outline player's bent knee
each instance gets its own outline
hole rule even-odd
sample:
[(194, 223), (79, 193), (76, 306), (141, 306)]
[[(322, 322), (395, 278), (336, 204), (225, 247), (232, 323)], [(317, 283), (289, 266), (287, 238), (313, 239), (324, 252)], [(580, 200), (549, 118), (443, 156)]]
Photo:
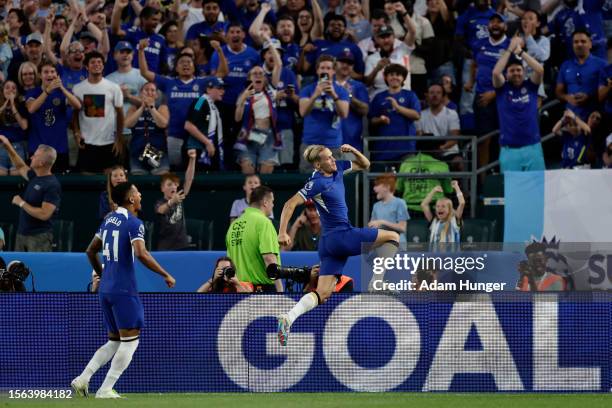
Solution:
[(377, 245), (381, 245), (388, 242), (394, 243), (399, 245), (400, 238), (399, 233), (393, 231), (379, 230), (378, 233), (377, 237), (376, 242)]

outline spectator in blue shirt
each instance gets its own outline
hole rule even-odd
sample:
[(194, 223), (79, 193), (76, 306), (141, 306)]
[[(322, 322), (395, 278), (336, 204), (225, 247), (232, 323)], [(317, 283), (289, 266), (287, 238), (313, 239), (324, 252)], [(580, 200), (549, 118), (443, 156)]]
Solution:
[[(128, 0), (117, 0), (111, 20), (111, 33), (131, 43), (132, 47), (136, 49), (141, 40), (145, 39), (149, 40), (144, 51), (148, 68), (154, 72), (159, 72), (162, 65), (161, 54), (166, 45), (165, 38), (155, 32), (159, 24), (161, 19), (161, 14), (160, 10), (147, 6), (143, 8), (139, 15), (140, 27), (130, 27), (125, 30), (120, 27), (120, 18), (122, 11), (128, 4)], [(138, 67), (139, 60), (134, 60), (134, 66)]]
[(332, 14), (327, 16), (325, 20), (325, 39), (313, 41), (316, 49), (311, 57), (311, 61), (316, 59), (322, 54), (330, 55), (334, 57), (338, 57), (348, 49), (355, 57), (355, 62), (353, 78), (362, 80), (365, 68), (364, 59), (360, 48), (355, 43), (345, 40), (346, 28), (346, 20), (344, 16)]
[[(474, 48), (474, 66), (472, 72), (475, 76), (475, 98), (473, 108), (474, 114), (474, 118), (478, 135), (484, 135), (498, 129), (499, 125), (497, 113), (496, 93), (492, 83), (491, 75), (493, 68), (503, 52), (508, 46), (510, 41), (506, 36), (506, 26), (505, 19), (500, 13), (495, 13), (490, 17), (488, 28), (490, 37), (476, 42)], [(491, 137), (483, 141), (478, 147), (479, 165), (483, 166), (490, 162)]]
[(67, 130), (71, 112), (68, 108), (81, 109), (81, 103), (63, 84), (63, 80), (59, 77), (56, 67), (50, 62), (46, 62), (41, 65), (40, 70), (42, 82), (41, 86), (26, 92), (26, 106), (30, 115), (30, 126), (29, 131), (28, 150), (32, 155), (41, 144), (49, 145), (55, 149), (57, 154), (54, 171), (58, 173), (66, 171), (69, 167)]
[(355, 57), (349, 50), (339, 56), (336, 60), (335, 70), (336, 74), (335, 83), (346, 89), (349, 94), (349, 113), (346, 119), (342, 120), (341, 124), (343, 141), (342, 144), (348, 144), (363, 152), (363, 143), (362, 139), (363, 127), (363, 117), (368, 114), (369, 106), (369, 100), (368, 91), (363, 83), (352, 78), (353, 70), (355, 63)]
[[(0, 134), (5, 135), (13, 148), (17, 153), (21, 159), (25, 160), (26, 155), (24, 145), (25, 138), (28, 127), (27, 113), (15, 82), (8, 80), (2, 86), (0, 97)], [(11, 163), (8, 149), (4, 148), (0, 145), (0, 176), (7, 175), (17, 175), (17, 169)]]
[(186, 33), (185, 40), (189, 43), (196, 40), (202, 34), (209, 36), (215, 33), (224, 33), (227, 29), (227, 22), (219, 21), (219, 16), (221, 11), (219, 3), (219, 0), (203, 0), (202, 5), (202, 12), (204, 16), (204, 21), (192, 25)]
[(307, 172), (312, 171), (312, 167), (304, 158), (304, 152), (309, 145), (323, 145), (329, 148), (336, 157), (340, 157), (340, 147), (342, 143), (342, 137), (341, 120), (347, 118), (349, 111), (349, 95), (345, 89), (333, 81), (335, 57), (324, 54), (319, 57), (316, 64), (316, 70), (319, 81), (303, 88), (300, 93), (299, 106), (300, 115), (304, 118), (304, 129), (302, 141), (300, 148), (300, 172)]
[(378, 200), (373, 207), (368, 227), (398, 232), (400, 239), (400, 244), (406, 243), (406, 238), (405, 234), (406, 230), (407, 222), (410, 218), (405, 200), (394, 195), (396, 187), (396, 178), (394, 174), (387, 173), (377, 177), (374, 182), (374, 191)]
[(558, 38), (566, 50), (567, 59), (573, 57), (573, 32), (576, 30), (584, 30), (591, 33), (593, 49), (592, 53), (601, 58), (605, 58), (606, 48), (606, 37), (604, 33), (603, 18), (602, 10), (605, 3), (605, 0), (563, 0), (564, 8), (557, 13), (554, 19), (549, 23), (548, 30)]
[[(598, 85), (598, 95), (599, 103), (603, 104), (604, 124), (607, 128), (605, 130), (605, 134), (611, 133), (612, 129), (612, 63), (610, 63), (600, 71)], [(612, 38), (609, 42), (609, 48), (608, 53), (612, 55)], [(612, 58), (608, 58), (610, 62)]]
[(566, 110), (563, 116), (555, 125), (552, 130), (554, 134), (561, 137), (562, 145), (562, 150), (561, 155), (562, 161), (561, 166), (564, 168), (572, 168), (585, 165), (589, 162), (589, 157), (588, 150), (590, 146), (590, 140), (591, 129), (589, 125), (583, 121), (570, 110)]
[[(416, 136), (415, 122), (420, 118), (420, 102), (415, 93), (409, 90), (403, 89), (403, 84), (407, 76), (407, 71), (404, 66), (397, 64), (390, 64), (384, 68), (384, 77), (389, 89), (376, 95), (370, 105), (369, 117), (373, 136)], [(373, 144), (373, 149), (379, 153), (372, 153), (372, 159), (379, 161), (400, 161), (405, 155), (416, 152), (416, 140), (407, 141), (378, 141)]]
[[(246, 34), (243, 27), (237, 22), (233, 22), (227, 27), (226, 44), (221, 48), (227, 60), (228, 73), (224, 78), (226, 89), (222, 102), (219, 106), (224, 130), (224, 142), (226, 146), (233, 146), (240, 129), (240, 124), (234, 118), (238, 96), (247, 86), (247, 76), (250, 70), (255, 66), (260, 65), (261, 60), (258, 52), (253, 48), (244, 43)], [(218, 50), (213, 53), (210, 64), (211, 66), (211, 74), (220, 77), (221, 59)], [(234, 162), (233, 153), (231, 149), (226, 150), (227, 156), (224, 162), (229, 163)]]
[(564, 62), (560, 67), (556, 87), (556, 95), (562, 101), (567, 103), (567, 108), (571, 110), (579, 116), (583, 121), (587, 121), (590, 114), (597, 109), (598, 101), (598, 88), (599, 74), (600, 70), (606, 66), (606, 61), (591, 54), (592, 43), (590, 34), (586, 31), (582, 30), (576, 30), (572, 36), (573, 46), (575, 57)]
[[(511, 171), (526, 171), (545, 170), (544, 158), (540, 141), (540, 133), (538, 121), (538, 88), (542, 80), (544, 70), (541, 64), (521, 48), (522, 41), (520, 37), (514, 37), (493, 69), (492, 78), (493, 85), (497, 96), (500, 127), (500, 167), (502, 172)], [(523, 60), (531, 68), (532, 72), (529, 78), (525, 80), (525, 70), (523, 66)], [(506, 72), (506, 77), (504, 77), (504, 68)]]
[(470, 71), (473, 63), (473, 55), (472, 51), (476, 42), (490, 37), (487, 29), (490, 17), (494, 14), (495, 10), (491, 8), (489, 0), (476, 0), (464, 13), (460, 14), (456, 22), (455, 39), (456, 48), (463, 51), (464, 60), (462, 70), (461, 83), (465, 85), (462, 91), (460, 103), (460, 113), (462, 120), (466, 120), (465, 127), (471, 129), (473, 128), (473, 103), (474, 99), (473, 86), (473, 82), (469, 81), (471, 75)]

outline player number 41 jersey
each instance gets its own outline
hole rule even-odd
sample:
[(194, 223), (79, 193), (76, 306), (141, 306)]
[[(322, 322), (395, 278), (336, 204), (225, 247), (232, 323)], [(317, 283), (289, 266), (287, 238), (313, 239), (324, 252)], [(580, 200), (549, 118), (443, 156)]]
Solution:
[(99, 293), (134, 295), (138, 293), (135, 276), (132, 243), (137, 240), (144, 240), (145, 229), (141, 220), (128, 212), (125, 208), (120, 207), (115, 211), (109, 214), (102, 223), (96, 235), (102, 242), (102, 251), (103, 273), (99, 289)]

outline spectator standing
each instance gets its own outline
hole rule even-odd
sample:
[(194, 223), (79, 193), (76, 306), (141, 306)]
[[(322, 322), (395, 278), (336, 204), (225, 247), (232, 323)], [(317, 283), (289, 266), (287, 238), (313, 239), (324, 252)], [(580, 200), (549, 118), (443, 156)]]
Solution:
[[(133, 50), (144, 39), (148, 40), (147, 45), (144, 49), (144, 52), (148, 68), (154, 72), (159, 72), (162, 65), (162, 57), (163, 51), (166, 46), (166, 40), (160, 35), (155, 32), (161, 20), (161, 11), (150, 6), (143, 7), (139, 14), (140, 27), (122, 28), (120, 24), (122, 11), (128, 6), (130, 0), (116, 0), (111, 19), (111, 33), (131, 44)], [(137, 68), (139, 63), (137, 59), (134, 64)]]
[(455, 19), (453, 14), (448, 8), (444, 0), (427, 0), (427, 10), (425, 17), (430, 21), (434, 35), (431, 42), (429, 58), (425, 60), (429, 79), (433, 81), (437, 81), (444, 75), (450, 75), (453, 81), (456, 79), (454, 66), (452, 61), (453, 53), (455, 26)]
[(341, 120), (348, 116), (349, 108), (349, 99), (348, 92), (342, 87), (331, 80), (334, 73), (334, 57), (327, 55), (321, 55), (317, 61), (316, 70), (319, 81), (304, 88), (300, 91), (299, 110), (301, 115), (304, 119), (304, 129), (302, 141), (300, 148), (300, 171), (304, 173), (312, 170), (312, 166), (304, 159), (303, 154), (308, 145), (319, 144), (328, 147), (336, 155), (340, 154), (339, 149), (342, 143), (342, 137)]
[[(544, 160), (540, 137), (537, 102), (538, 96), (538, 89), (543, 77), (543, 66), (521, 48), (521, 37), (514, 37), (509, 46), (503, 53), (493, 70), (492, 79), (499, 105), (498, 110), (500, 126), (500, 168), (502, 172), (511, 171), (526, 171), (545, 170)], [(532, 70), (530, 77), (525, 79), (525, 70), (522, 62), (519, 58), (525, 61)], [(506, 72), (506, 77), (503, 76), (504, 68)]]
[(339, 56), (336, 60), (335, 67), (335, 83), (346, 89), (349, 95), (349, 112), (347, 117), (341, 121), (342, 135), (342, 144), (348, 144), (363, 152), (363, 143), (362, 139), (363, 129), (363, 118), (367, 116), (369, 109), (369, 101), (367, 89), (362, 82), (352, 78), (353, 69), (355, 61), (355, 57), (349, 50)]
[[(416, 130), (414, 122), (420, 119), (420, 103), (415, 93), (402, 87), (408, 74), (404, 66), (397, 64), (392, 64), (385, 67), (384, 74), (385, 81), (388, 85), (388, 90), (379, 93), (375, 96), (370, 105), (369, 117), (372, 128), (372, 136), (416, 136)], [(401, 161), (403, 157), (416, 151), (416, 140), (390, 141), (376, 141), (372, 148), (378, 153), (372, 153), (372, 159), (378, 161)]]
[(435, 206), (435, 213), (432, 214), (430, 206), (431, 201), (434, 194), (443, 192), (440, 186), (434, 187), (423, 201), (421, 205), (425, 218), (431, 223), (430, 228), (430, 234), (429, 243), (434, 244), (434, 248), (439, 247), (440, 243), (460, 243), (460, 231), (465, 203), (464, 197), (457, 181), (453, 180), (450, 184), (455, 191), (458, 201), (458, 206), (454, 210), (452, 201), (448, 198), (444, 197), (437, 200)]
[(186, 31), (185, 40), (190, 43), (196, 40), (201, 35), (211, 36), (214, 33), (223, 33), (228, 30), (227, 23), (220, 20), (221, 9), (219, 4), (219, 0), (202, 0), (202, 7), (203, 21), (192, 24)]
[(406, 70), (406, 77), (403, 83), (403, 88), (407, 90), (411, 90), (410, 81), (410, 55), (414, 47), (414, 38), (407, 42), (402, 42), (396, 43), (396, 39), (393, 30), (390, 26), (385, 26), (380, 28), (376, 34), (375, 39), (378, 51), (368, 56), (365, 63), (365, 84), (369, 86), (371, 99), (377, 94), (385, 90), (388, 86), (384, 79), (383, 70), (390, 64), (398, 64), (404, 66)]
[(188, 195), (192, 186), (195, 172), (195, 168), (196, 156), (194, 151), (189, 152), (189, 162), (185, 175), (184, 190), (178, 190), (180, 181), (176, 175), (169, 173), (162, 175), (161, 180), (161, 190), (164, 196), (156, 202), (155, 207), (157, 231), (157, 249), (167, 251), (188, 249), (189, 243), (186, 226), (186, 219), (183, 202)]
[(75, 132), (75, 137), (79, 150), (78, 166), (82, 172), (91, 173), (100, 173), (116, 164), (120, 163), (124, 145), (122, 133), (124, 123), (123, 106), (123, 95), (119, 86), (103, 77), (104, 65), (104, 56), (96, 51), (92, 51), (85, 57), (85, 64), (88, 71), (88, 78), (74, 87), (74, 95), (78, 98), (82, 105), (76, 118), (78, 125), (74, 128), (80, 130)]
[(606, 67), (606, 61), (596, 56), (591, 54), (592, 43), (590, 34), (586, 31), (580, 30), (576, 30), (572, 35), (574, 58), (570, 58), (561, 65), (557, 79), (556, 90), (556, 95), (562, 102), (566, 102), (566, 107), (574, 112), (584, 121), (588, 120), (589, 115), (596, 110), (598, 103), (598, 88), (599, 74), (602, 68)]
[[(4, 83), (2, 87), (2, 93), (0, 96), (0, 134), (4, 134), (10, 142), (12, 147), (17, 153), (21, 160), (25, 160), (26, 156), (25, 147), (26, 130), (28, 129), (28, 125), (27, 112), (24, 105), (15, 82), (9, 80)], [(0, 175), (18, 175), (18, 171), (10, 157), (9, 151), (3, 148), (0, 152)]]
[(205, 87), (205, 94), (193, 102), (189, 110), (188, 116), (185, 125), (185, 130), (190, 134), (187, 144), (187, 148), (188, 152), (193, 150), (198, 157), (200, 167), (212, 170), (221, 170), (225, 168), (224, 155), (223, 126), (221, 116), (217, 108), (216, 103), (221, 101), (225, 91), (225, 83), (220, 79), (215, 77), (211, 77), (207, 79)]
[[(441, 84), (432, 84), (429, 88), (427, 96), (427, 103), (428, 107), (421, 112), (421, 117), (416, 123), (417, 135), (428, 135), (440, 137), (451, 136), (459, 136), (461, 131), (459, 117), (456, 111), (449, 108), (444, 104), (445, 90)], [(445, 140), (442, 144), (435, 143), (435, 149), (440, 151), (440, 155), (444, 161), (448, 162), (453, 171), (463, 171), (463, 160), (459, 148), (458, 140)]]
[(266, 269), (270, 264), (278, 264), (280, 260), (280, 252), (277, 232), (269, 218), (272, 213), (274, 205), (274, 195), (271, 189), (265, 186), (261, 186), (254, 189), (251, 195), (249, 205), (242, 215), (231, 223), (226, 235), (227, 255), (236, 263), (236, 276), (239, 281), (253, 283), (255, 292), (282, 292), (282, 282), (278, 280), (271, 280), (268, 276)]
[(374, 182), (374, 191), (378, 200), (373, 207), (368, 227), (377, 228), (398, 232), (400, 239), (400, 244), (406, 243), (406, 230), (407, 222), (410, 218), (407, 209), (407, 203), (402, 199), (394, 196), (396, 185), (396, 177), (392, 174), (384, 174), (376, 178)]
[[(508, 47), (510, 41), (506, 36), (506, 28), (505, 17), (498, 13), (493, 13), (490, 18), (488, 25), (489, 37), (476, 42), (473, 52), (475, 58), (472, 67), (471, 83), (475, 80), (475, 96), (473, 109), (477, 132), (479, 136), (493, 132), (499, 128), (499, 122), (497, 112), (497, 105), (495, 89), (492, 83), (491, 74), (494, 67), (500, 56)], [(489, 164), (492, 147), (491, 142), (492, 138), (488, 138), (478, 145), (478, 158), (480, 167)], [(466, 84), (466, 87), (471, 88), (471, 84)]]
[(15, 251), (22, 252), (48, 252), (52, 251), (53, 234), (52, 229), (52, 217), (58, 213), (61, 199), (61, 187), (59, 181), (51, 172), (56, 156), (55, 148), (41, 144), (31, 158), (31, 167), (27, 166), (14, 149), (8, 139), (0, 134), (0, 143), (8, 151), (10, 159), (17, 170), (18, 174), (28, 181), (23, 197), (15, 195), (12, 200), (12, 204), (20, 207), (19, 221), (15, 245)]
[(154, 175), (162, 175), (168, 172), (170, 167), (166, 138), (166, 129), (168, 125), (170, 113), (167, 105), (159, 100), (155, 83), (147, 82), (140, 89), (139, 106), (132, 105), (127, 113), (125, 124), (126, 128), (131, 128), (131, 140), (129, 146), (130, 169), (133, 175), (144, 175), (150, 173)]
[(44, 62), (39, 69), (42, 82), (41, 86), (26, 92), (26, 106), (30, 116), (30, 124), (28, 142), (28, 150), (32, 155), (41, 144), (52, 146), (57, 151), (57, 158), (55, 162), (54, 172), (59, 173), (67, 171), (69, 167), (69, 153), (67, 135), (67, 131), (70, 119), (69, 114), (69, 107), (77, 110), (81, 109), (81, 102), (64, 86), (56, 68), (51, 62)]

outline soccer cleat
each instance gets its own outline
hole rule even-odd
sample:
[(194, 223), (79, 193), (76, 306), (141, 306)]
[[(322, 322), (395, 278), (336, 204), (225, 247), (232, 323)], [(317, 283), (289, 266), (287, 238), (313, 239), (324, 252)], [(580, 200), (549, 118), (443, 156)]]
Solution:
[(116, 399), (123, 398), (122, 396), (118, 394), (115, 390), (111, 389), (109, 390), (105, 390), (99, 389), (96, 394), (95, 396), (96, 398), (105, 399)]
[(281, 346), (286, 346), (287, 344), (290, 326), (288, 318), (286, 314), (282, 314), (277, 318), (278, 324), (278, 339)]
[(88, 387), (88, 382), (86, 382), (80, 379), (80, 377), (77, 377), (71, 381), (71, 388), (72, 388), (76, 395), (86, 398), (89, 396)]

